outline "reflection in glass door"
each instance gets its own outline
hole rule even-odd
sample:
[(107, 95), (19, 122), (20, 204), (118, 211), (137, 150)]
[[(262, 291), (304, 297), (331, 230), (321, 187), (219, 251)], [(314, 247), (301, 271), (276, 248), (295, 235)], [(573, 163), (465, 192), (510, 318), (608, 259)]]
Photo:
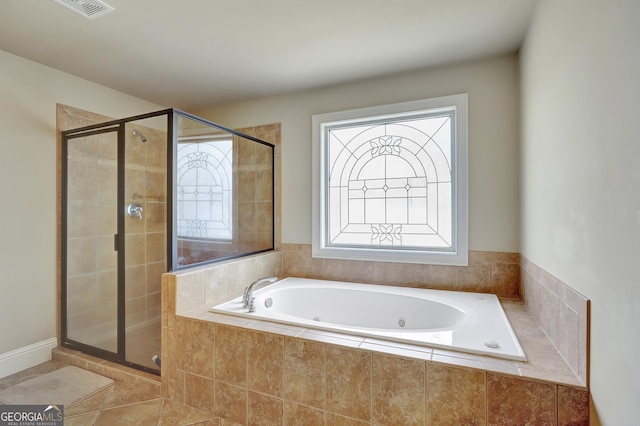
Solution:
[[(262, 252), (274, 249), (274, 175), (275, 147), (271, 144), (174, 109), (170, 109), (62, 131), (61, 301), (61, 345), (101, 358), (156, 373), (160, 372), (160, 362), (154, 359), (161, 353), (161, 275), (165, 272)], [(81, 117), (82, 124), (97, 119)]]
[(63, 189), (63, 207), (66, 211), (66, 219), (63, 224), (63, 233), (67, 235), (63, 245), (65, 251), (63, 273), (66, 277), (65, 295), (66, 305), (66, 338), (82, 344), (113, 353), (117, 353), (118, 285), (118, 265), (114, 237), (117, 233), (117, 202), (118, 186), (117, 147), (117, 129), (112, 128), (68, 139), (66, 145), (66, 184)]
[(120, 121), (63, 132), (63, 140), (62, 291), (62, 345), (104, 358), (150, 371), (159, 372), (161, 363), (155, 358), (160, 355), (161, 275), (167, 270), (167, 142), (166, 119), (139, 117)]
[(135, 121), (126, 125), (124, 135), (124, 236), (124, 262), (125, 276), (124, 295), (125, 317), (124, 321), (125, 361), (153, 369), (159, 369), (153, 357), (160, 355), (161, 274), (167, 271), (167, 195), (166, 132), (158, 130), (161, 125), (143, 121)]

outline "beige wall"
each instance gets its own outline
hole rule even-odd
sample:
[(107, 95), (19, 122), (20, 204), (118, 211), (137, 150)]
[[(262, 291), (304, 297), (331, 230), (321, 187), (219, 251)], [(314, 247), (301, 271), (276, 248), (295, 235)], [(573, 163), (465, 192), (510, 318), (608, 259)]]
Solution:
[(417, 72), (330, 88), (261, 99), (222, 107), (196, 111), (198, 115), (234, 128), (280, 121), (282, 126), (282, 243), (311, 244), (311, 116), (315, 114), (462, 93), (469, 93), (469, 197), (469, 250), (517, 252), (519, 248), (518, 168), (519, 102), (518, 56), (512, 55), (470, 63)]
[(0, 266), (2, 273), (0, 280), (0, 355), (56, 336), (56, 103), (63, 103), (117, 118), (162, 109), (161, 107), (7, 53), (0, 50), (0, 130), (0, 144), (2, 151), (0, 158), (0, 187), (2, 191), (2, 243), (0, 247)]
[(640, 248), (640, 143), (638, 139), (638, 119), (640, 111), (640, 51), (637, 45), (640, 35), (637, 19), (640, 14), (640, 3), (635, 0), (545, 0), (540, 4), (522, 52), (521, 65), (523, 117), (522, 124), (522, 255), (591, 299), (591, 392), (596, 411), (591, 422), (617, 426), (637, 424), (640, 395), (640, 332), (640, 289), (637, 265)]

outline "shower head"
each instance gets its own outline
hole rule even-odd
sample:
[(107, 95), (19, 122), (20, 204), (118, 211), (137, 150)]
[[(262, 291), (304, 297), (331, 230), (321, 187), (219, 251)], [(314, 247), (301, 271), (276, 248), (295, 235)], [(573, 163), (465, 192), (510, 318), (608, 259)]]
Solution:
[(133, 130), (132, 133), (135, 136), (139, 136), (142, 143), (147, 142), (147, 137), (145, 137), (142, 133), (137, 130)]

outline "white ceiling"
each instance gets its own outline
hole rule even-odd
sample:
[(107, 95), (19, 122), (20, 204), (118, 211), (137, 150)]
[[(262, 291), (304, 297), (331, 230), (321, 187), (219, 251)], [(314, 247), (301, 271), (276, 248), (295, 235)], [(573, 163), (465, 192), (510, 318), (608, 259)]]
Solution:
[(517, 51), (522, 42), (537, 0), (187, 0), (175, 1), (153, 0), (106, 0), (115, 10), (109, 14), (90, 20), (50, 0), (0, 0), (0, 49), (163, 106), (190, 110), (307, 89), (320, 87)]

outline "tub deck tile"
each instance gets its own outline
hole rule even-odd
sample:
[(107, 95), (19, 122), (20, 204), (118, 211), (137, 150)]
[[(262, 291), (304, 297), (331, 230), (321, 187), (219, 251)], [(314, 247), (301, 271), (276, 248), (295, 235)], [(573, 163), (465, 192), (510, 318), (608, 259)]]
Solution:
[(364, 339), (353, 336), (336, 333), (324, 332), (317, 330), (307, 329), (297, 336), (300, 338), (305, 339), (352, 348), (357, 348), (360, 346)]
[(359, 346), (359, 349), (372, 351), (376, 353), (380, 353), (385, 354), (425, 361), (430, 361), (432, 356), (431, 350), (426, 350), (428, 351), (410, 349), (405, 347), (390, 345), (385, 345), (370, 343), (366, 341)]
[(544, 382), (569, 386), (584, 390), (588, 388), (571, 369), (527, 310), (523, 302), (509, 299), (502, 299), (501, 304), (528, 358), (526, 362), (506, 360), (489, 356), (478, 355), (370, 338), (362, 338), (357, 336), (260, 320), (256, 320), (209, 312), (190, 315), (190, 317), (205, 321), (273, 333), (289, 337), (296, 337), (308, 340), (377, 352), (383, 354), (394, 355), (465, 368), (471, 368)]
[(252, 320), (248, 327), (254, 330), (267, 332), (274, 333), (291, 337), (297, 337), (307, 330), (303, 327), (271, 322), (258, 320)]
[[(455, 352), (451, 351), (444, 351), (435, 349), (431, 360), (435, 363), (451, 366), (458, 366), (494, 372), (516, 376), (520, 376), (520, 373), (515, 362), (511, 361), (477, 355), (467, 354), (461, 354), (462, 356)], [(447, 354), (454, 354), (457, 356), (452, 356)]]
[(226, 325), (236, 326), (241, 327), (247, 328), (254, 320), (240, 317), (209, 312), (203, 314), (198, 316), (191, 316), (192, 318), (204, 320)]

